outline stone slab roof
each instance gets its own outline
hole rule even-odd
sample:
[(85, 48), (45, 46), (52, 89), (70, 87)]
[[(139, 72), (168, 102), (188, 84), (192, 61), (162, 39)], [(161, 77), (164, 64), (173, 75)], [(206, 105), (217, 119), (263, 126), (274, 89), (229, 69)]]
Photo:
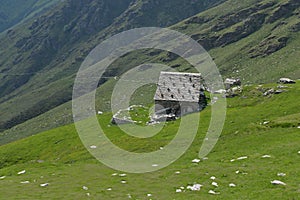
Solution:
[(161, 72), (160, 75), (155, 95), (154, 100), (169, 101), (192, 102), (199, 102), (200, 94), (200, 89), (204, 89), (203, 84), (203, 79), (200, 73), (192, 73), (170, 72)]

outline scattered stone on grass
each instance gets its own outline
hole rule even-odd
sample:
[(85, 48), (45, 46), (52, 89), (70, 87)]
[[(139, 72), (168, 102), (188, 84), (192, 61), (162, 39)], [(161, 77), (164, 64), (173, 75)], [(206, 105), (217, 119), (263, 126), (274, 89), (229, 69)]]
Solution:
[(49, 186), (49, 183), (44, 183), (39, 185), (42, 187), (46, 187)]
[(23, 181), (19, 183), (23, 184), (29, 184), (31, 182), (29, 181)]
[(176, 189), (176, 193), (181, 193), (183, 191), (180, 189)]
[(84, 190), (88, 190), (88, 187), (84, 186), (81, 188)]
[(263, 155), (262, 158), (271, 158), (271, 156), (269, 155)]
[(287, 184), (283, 182), (278, 180), (274, 180), (270, 182), (274, 185), (285, 185)]
[(16, 174), (21, 175), (26, 173), (26, 170), (23, 170), (19, 172)]
[(282, 177), (286, 176), (286, 174), (284, 173), (277, 173), (277, 176)]
[(194, 159), (193, 161), (192, 159), (192, 163), (198, 163), (202, 160), (198, 159)]
[(211, 185), (216, 186), (214, 187), (218, 187), (218, 183), (214, 182), (213, 181)]
[(233, 183), (231, 183), (230, 182), (229, 187), (235, 187), (237, 186)]
[(278, 82), (284, 84), (295, 84), (296, 82), (294, 80), (287, 78), (280, 78)]
[(231, 159), (230, 162), (233, 162), (237, 160), (243, 160), (249, 158), (247, 156), (243, 156), (235, 159)]
[(210, 189), (208, 193), (214, 195), (221, 194), (219, 193), (218, 193), (212, 190), (211, 191)]
[(125, 177), (127, 175), (125, 174), (119, 174), (120, 177)]
[(195, 184), (191, 186), (192, 185), (187, 186), (186, 190), (187, 188), (187, 190), (196, 191), (200, 191), (200, 190), (203, 185), (199, 184), (195, 183), (197, 184)]

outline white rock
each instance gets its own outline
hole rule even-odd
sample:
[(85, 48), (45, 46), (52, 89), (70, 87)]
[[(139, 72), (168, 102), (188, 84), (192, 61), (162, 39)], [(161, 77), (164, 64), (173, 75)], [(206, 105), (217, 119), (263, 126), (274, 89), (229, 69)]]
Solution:
[(192, 160), (192, 163), (199, 163), (200, 161), (200, 159), (196, 159)]
[(231, 159), (230, 162), (234, 162), (235, 160), (236, 159)]
[(212, 180), (215, 180), (216, 178), (217, 177), (213, 176), (209, 178)]
[(44, 183), (39, 185), (42, 187), (46, 187), (50, 184), (48, 183)]
[(212, 182), (212, 185), (216, 187), (218, 187), (218, 183), (214, 182)]
[(117, 173), (113, 173), (112, 176), (117, 176), (119, 174)]
[(125, 174), (119, 174), (120, 177), (125, 177), (127, 175)]
[(112, 188), (107, 188), (107, 191), (112, 191)]
[(237, 158), (237, 160), (243, 160), (249, 158), (247, 156), (244, 156)]
[(90, 193), (86, 193), (86, 194), (89, 198), (90, 194)]
[(277, 176), (282, 177), (286, 176), (286, 174), (284, 173), (277, 173)]
[(104, 113), (102, 111), (98, 111), (98, 115), (102, 115)]
[(299, 129), (300, 129), (300, 126), (296, 127)]
[(234, 173), (239, 174), (241, 172), (238, 170)]
[(208, 190), (210, 191), (207, 193), (215, 195), (217, 194), (221, 194), (219, 193), (218, 193), (212, 190)]
[(298, 151), (298, 154), (300, 154), (300, 151)]
[(128, 198), (131, 199), (132, 198), (131, 194), (127, 194)]
[(158, 164), (153, 164), (152, 167), (158, 167)]
[(165, 148), (161, 147), (158, 149), (162, 150)]
[(0, 180), (7, 178), (5, 177), (7, 176), (2, 176), (1, 178), (0, 176)]
[(229, 187), (235, 187), (237, 186), (233, 183), (231, 183), (230, 182)]
[(180, 189), (184, 190), (185, 189), (182, 185), (180, 188)]
[(181, 193), (183, 191), (180, 189), (176, 189), (176, 193)]
[(19, 183), (23, 184), (29, 184), (31, 182), (27, 181), (23, 181)]
[(191, 186), (187, 186), (187, 189), (193, 191), (200, 191), (200, 190), (202, 186), (201, 184), (195, 184)]
[(149, 193), (148, 195), (147, 193), (147, 197), (151, 197), (153, 195)]
[(270, 182), (274, 185), (285, 185), (287, 184), (283, 182), (278, 180), (274, 180)]
[(123, 180), (121, 182), (122, 184), (126, 184), (127, 182)]
[(265, 121), (264, 123), (263, 121), (263, 125), (266, 125), (270, 123), (269, 121)]
[(180, 174), (181, 172), (180, 171), (176, 171), (175, 174)]
[(19, 175), (27, 173), (26, 172), (26, 170), (22, 170), (24, 171), (21, 171), (17, 173)]
[(98, 147), (94, 145), (93, 145), (89, 147), (92, 149), (96, 149)]
[(88, 187), (84, 186), (81, 188), (84, 190), (88, 190)]
[(208, 158), (207, 157), (203, 157), (202, 160), (208, 160)]
[(262, 158), (271, 158), (271, 156), (269, 155), (263, 155)]

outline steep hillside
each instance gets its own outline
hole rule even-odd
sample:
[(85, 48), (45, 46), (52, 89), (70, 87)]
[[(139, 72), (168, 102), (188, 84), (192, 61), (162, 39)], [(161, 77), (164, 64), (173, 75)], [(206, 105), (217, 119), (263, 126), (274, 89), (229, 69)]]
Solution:
[(220, 0), (207, 0), (191, 2), (187, 0), (185, 1), (163, 1), (119, 0), (114, 2), (106, 0), (90, 0), (86, 1), (76, 0), (69, 0), (61, 3), (57, 7), (46, 14), (33, 21), (28, 22), (8, 31), (5, 37), (1, 38), (0, 57), (0, 108), (3, 114), (0, 120), (0, 129), (6, 129), (25, 121), (67, 101), (71, 98), (72, 87), (75, 73), (82, 62), (89, 52), (94, 47), (102, 40), (112, 34), (135, 27), (140, 27), (145, 25), (154, 26), (166, 26), (184, 19), (221, 2)]
[(58, 2), (58, 0), (0, 0), (0, 33), (5, 30), (19, 23), (20, 22), (30, 19), (32, 17), (36, 16), (45, 12)]
[[(298, 80), (296, 85), (289, 85), (285, 93), (263, 96), (263, 92), (271, 88), (277, 88), (277, 84), (245, 86), (243, 93), (239, 96), (228, 100), (227, 118), (223, 132), (216, 146), (206, 159), (197, 164), (191, 161), (196, 158), (210, 120), (210, 107), (201, 113), (201, 121), (197, 136), (192, 145), (182, 157), (168, 167), (153, 173), (119, 175), (124, 173), (108, 168), (93, 158), (82, 145), (73, 125), (66, 126), (55, 129), (0, 147), (0, 199), (82, 199), (86, 198), (99, 199), (163, 199), (282, 199), (297, 199), (299, 195), (299, 152), (300, 132), (299, 125), (300, 114), (298, 109), (299, 105), (300, 82)], [(146, 139), (134, 139), (126, 135), (116, 126), (110, 125), (111, 113), (104, 113), (98, 118), (107, 135), (114, 143), (125, 149), (135, 152), (147, 152), (157, 150), (170, 142), (180, 125), (180, 120), (168, 123), (162, 131), (154, 137)], [(187, 186), (197, 183), (203, 185), (200, 191), (188, 191)], [(274, 180), (284, 181), (285, 186), (270, 184)], [(216, 195), (208, 194), (209, 190), (216, 191)], [(231, 160), (246, 156), (246, 158), (233, 161)], [(48, 183), (47, 187), (41, 187), (40, 184)], [(194, 114), (186, 116), (193, 120)], [(176, 192), (180, 187), (184, 187), (181, 192)], [(216, 182), (218, 187), (212, 185), (212, 182)], [(17, 175), (24, 169), (25, 173)], [(229, 187), (233, 183), (236, 187)]]
[(248, 1), (244, 3), (236, 1), (229, 1), (208, 11), (193, 17), (175, 26), (174, 29), (181, 31), (189, 35), (210, 51), (220, 69), (221, 73), (225, 76), (230, 76), (241, 77), (244, 82), (252, 82), (262, 83), (271, 81), (275, 81), (282, 76), (286, 76), (299, 79), (300, 75), (299, 59), (300, 51), (299, 47), (300, 41), (300, 2), (296, 0), (288, 0), (274, 1), (266, 0), (264, 1)]

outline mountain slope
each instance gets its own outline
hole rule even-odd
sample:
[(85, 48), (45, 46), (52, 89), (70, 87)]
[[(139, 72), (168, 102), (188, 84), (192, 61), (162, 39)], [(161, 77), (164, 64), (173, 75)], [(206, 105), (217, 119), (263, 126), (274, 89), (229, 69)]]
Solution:
[(56, 4), (59, 0), (0, 0), (0, 33), (5, 30), (17, 24), (22, 21), (24, 21), (30, 19), (30, 18), (43, 13), (47, 10), (52, 6)]
[[(6, 129), (27, 120), (67, 101), (71, 98), (72, 87), (75, 74), (80, 64), (90, 51), (102, 40), (112, 34), (134, 27), (143, 26), (145, 22), (148, 26), (169, 25), (199, 12), (222, 1), (219, 0), (210, 1), (205, 0), (192, 3), (188, 0), (184, 1), (170, 1), (172, 2), (148, 0), (150, 1), (130, 0), (113, 2), (106, 0), (91, 0), (87, 1), (73, 0), (68, 0), (60, 4), (53, 10), (33, 21), (21, 25), (16, 29), (8, 31), (6, 36), (0, 41), (4, 44), (0, 50), (0, 108), (4, 114), (0, 121), (0, 129)], [(177, 9), (167, 9), (173, 6)], [(178, 5), (183, 5), (179, 9)], [(154, 16), (149, 18), (150, 14)], [(166, 18), (171, 20), (165, 21)]]
[[(202, 160), (199, 164), (191, 163), (196, 158), (210, 120), (210, 107), (201, 113), (201, 121), (197, 136), (189, 150), (177, 161), (168, 167), (153, 173), (137, 174), (128, 174), (124, 177), (118, 177), (124, 172), (118, 172), (103, 165), (93, 158), (82, 145), (73, 124), (48, 131), (7, 145), (0, 146), (0, 177), (6, 176), (0, 180), (0, 199), (20, 198), (25, 199), (80, 199), (87, 198), (88, 193), (94, 199), (127, 199), (129, 194), (134, 199), (146, 199), (148, 194), (152, 194), (153, 198), (162, 199), (213, 199), (217, 198), (222, 199), (295, 199), (299, 196), (299, 150), (299, 125), (300, 114), (298, 108), (298, 101), (300, 89), (300, 82), (290, 85), (286, 92), (277, 95), (263, 96), (263, 91), (277, 87), (277, 84), (245, 86), (242, 95), (228, 100), (227, 118), (223, 132), (215, 148), (208, 156), (208, 160)], [(130, 138), (116, 126), (110, 126), (111, 113), (99, 116), (99, 121), (106, 132), (107, 136), (116, 144), (125, 149), (135, 152), (145, 152), (157, 150), (172, 140), (181, 121), (170, 122), (160, 134), (146, 140)], [(203, 185), (200, 191), (186, 191), (179, 193), (174, 192), (181, 187), (186, 187), (197, 182)], [(286, 186), (273, 185), (269, 182), (276, 179), (286, 182)], [(215, 176), (219, 187), (212, 186), (211, 176)], [(209, 189), (221, 193), (217, 196), (208, 194)], [(246, 155), (247, 159), (231, 162), (231, 160)], [(286, 173), (285, 177), (279, 177), (277, 173)], [(39, 187), (43, 183), (49, 183), (48, 187)], [(26, 170), (25, 174), (17, 175), (21, 170)], [(234, 183), (237, 187), (229, 187), (229, 183)], [(261, 158), (268, 154), (271, 158)], [(193, 118), (194, 114), (185, 117)], [(26, 184), (21, 184), (25, 181), (30, 181)], [(117, 172), (117, 176), (111, 175)], [(120, 181), (126, 181), (125, 185)], [(87, 190), (82, 188), (87, 186)]]

